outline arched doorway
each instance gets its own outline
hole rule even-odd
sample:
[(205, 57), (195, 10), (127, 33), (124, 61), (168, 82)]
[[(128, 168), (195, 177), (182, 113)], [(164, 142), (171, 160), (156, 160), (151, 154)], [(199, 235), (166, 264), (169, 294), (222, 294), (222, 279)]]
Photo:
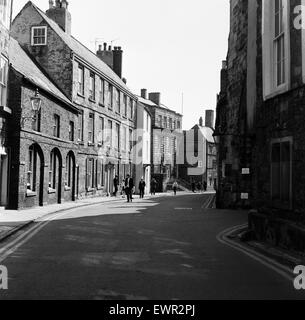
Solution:
[(75, 201), (76, 199), (76, 160), (75, 155), (71, 150), (66, 157), (65, 177), (65, 187), (66, 189), (71, 191), (71, 197), (72, 201)]
[(44, 172), (45, 162), (43, 152), (40, 146), (36, 143), (31, 145), (29, 149), (28, 169), (27, 174), (27, 190), (33, 192), (37, 192), (38, 196), (38, 200), (39, 206), (43, 206), (44, 199), (43, 198), (44, 194), (43, 189), (44, 191)]
[(59, 204), (62, 202), (62, 157), (60, 152), (58, 148), (55, 148), (51, 151), (50, 156), (49, 179), (49, 193), (51, 193), (56, 194), (57, 200)]

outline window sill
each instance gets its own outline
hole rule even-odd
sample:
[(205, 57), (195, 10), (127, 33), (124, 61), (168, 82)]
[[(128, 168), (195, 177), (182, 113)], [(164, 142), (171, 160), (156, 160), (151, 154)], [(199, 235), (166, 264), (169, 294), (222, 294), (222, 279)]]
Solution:
[(88, 99), (90, 102), (95, 104), (96, 102), (97, 101), (93, 98), (88, 97), (90, 98)]
[(276, 88), (272, 89), (272, 91), (266, 94), (265, 92), (264, 94), (264, 101), (268, 100), (284, 93), (288, 91), (289, 91), (289, 84), (287, 83), (284, 84)]
[(89, 187), (91, 188), (87, 188), (87, 192), (92, 192), (97, 191), (95, 190), (97, 189), (93, 188)]
[(65, 186), (64, 191), (71, 191), (71, 187)]
[(105, 108), (105, 107), (104, 103), (99, 103), (99, 106)]
[(104, 186), (100, 186), (96, 189), (99, 191), (103, 190), (104, 188)]
[(78, 92), (77, 95), (78, 97), (85, 98), (84, 94), (82, 94)]
[(77, 144), (83, 146), (84, 144), (84, 142), (80, 140), (78, 140)]
[(46, 42), (45, 44), (35, 44), (31, 43), (31, 46), (34, 47), (43, 47), (47, 46)]
[(88, 146), (90, 147), (94, 147), (96, 145), (94, 143), (90, 142), (88, 142)]
[(48, 194), (55, 194), (56, 192), (56, 190), (52, 188), (48, 188)]
[(32, 197), (36, 197), (37, 195), (37, 193), (33, 191), (29, 190), (27, 190), (26, 197), (29, 197), (27, 198)]

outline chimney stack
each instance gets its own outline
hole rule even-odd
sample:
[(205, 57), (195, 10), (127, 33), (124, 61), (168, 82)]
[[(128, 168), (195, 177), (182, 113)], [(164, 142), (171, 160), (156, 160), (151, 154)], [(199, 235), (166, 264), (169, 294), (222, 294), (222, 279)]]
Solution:
[(96, 55), (105, 63), (121, 78), (122, 78), (122, 72), (123, 52), (121, 48), (122, 47), (114, 47), (113, 50), (111, 45), (108, 46), (108, 51), (107, 48), (107, 43), (102, 44), (104, 46), (100, 45)]
[(227, 62), (225, 59), (222, 63), (221, 76), (221, 86), (220, 90), (222, 94), (223, 93), (226, 91), (227, 87)]
[(159, 92), (155, 93), (149, 93), (149, 100), (153, 101), (156, 105), (160, 106), (161, 104), (161, 93), (157, 93)]
[(214, 115), (216, 113), (212, 110), (206, 110), (205, 117), (205, 126), (213, 129), (214, 127)]
[(204, 118), (200, 117), (199, 122), (199, 126), (202, 127), (203, 127), (203, 119)]
[(121, 48), (122, 47), (115, 47), (115, 50), (113, 52), (113, 69), (116, 74), (121, 78), (122, 78), (122, 70), (123, 56), (123, 52)]
[(59, 25), (67, 34), (71, 35), (71, 15), (69, 11), (68, 10), (68, 1), (66, 0), (56, 0), (55, 5), (54, 7), (54, 3), (53, 0), (49, 0), (49, 8), (46, 12), (47, 16)]
[(141, 89), (141, 96), (142, 98), (147, 100), (147, 89)]

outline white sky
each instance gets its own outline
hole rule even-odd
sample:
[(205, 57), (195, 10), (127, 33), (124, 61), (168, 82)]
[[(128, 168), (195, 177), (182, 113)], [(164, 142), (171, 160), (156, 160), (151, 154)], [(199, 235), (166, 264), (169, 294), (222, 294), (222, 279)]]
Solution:
[[(122, 47), (124, 51), (123, 62), (123, 77), (127, 78), (127, 84), (134, 94), (140, 94), (140, 88), (147, 88), (149, 92), (161, 92), (161, 102), (177, 112), (182, 112), (182, 91), (184, 95), (184, 116), (183, 125), (184, 129), (189, 129), (198, 122), (200, 116), (204, 116), (204, 109), (216, 109), (216, 95), (219, 91), (221, 62), (225, 59), (227, 52), (227, 42), (229, 30), (229, 0), (223, 0), (106, 0), (69, 0), (69, 9), (72, 15), (72, 35), (94, 51), (96, 38), (101, 38), (101, 42), (109, 42), (116, 40), (113, 45)], [(14, 17), (28, 1), (26, 0), (14, 0)], [(43, 10), (48, 8), (48, 0), (32, 0), (35, 4)]]

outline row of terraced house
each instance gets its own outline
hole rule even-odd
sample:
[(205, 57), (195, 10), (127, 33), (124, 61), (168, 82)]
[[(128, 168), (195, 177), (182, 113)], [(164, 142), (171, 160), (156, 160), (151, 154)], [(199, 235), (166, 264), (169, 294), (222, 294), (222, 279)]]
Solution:
[[(148, 98), (142, 89), (141, 97), (132, 93), (122, 75), (122, 47), (100, 46), (95, 54), (71, 35), (71, 17), (66, 0), (49, 1), (49, 8), (45, 13), (29, 0), (12, 22), (12, 0), (0, 1), (1, 51), (1, 89), (1, 108), (0, 121), (1, 131), (0, 206), (9, 209), (21, 209), (76, 200), (88, 197), (111, 196), (114, 189), (114, 179), (117, 175), (121, 184), (129, 173), (137, 184), (140, 179), (144, 177), (149, 193), (151, 178), (155, 177), (159, 183), (159, 191), (163, 191), (166, 181), (176, 175), (176, 164), (174, 158), (176, 153), (177, 137), (182, 129), (182, 116), (161, 104), (159, 93), (151, 93)], [(160, 119), (168, 121), (168, 128), (163, 128), (158, 139), (154, 136), (154, 129)], [(161, 148), (154, 145), (155, 140), (159, 141)]]

